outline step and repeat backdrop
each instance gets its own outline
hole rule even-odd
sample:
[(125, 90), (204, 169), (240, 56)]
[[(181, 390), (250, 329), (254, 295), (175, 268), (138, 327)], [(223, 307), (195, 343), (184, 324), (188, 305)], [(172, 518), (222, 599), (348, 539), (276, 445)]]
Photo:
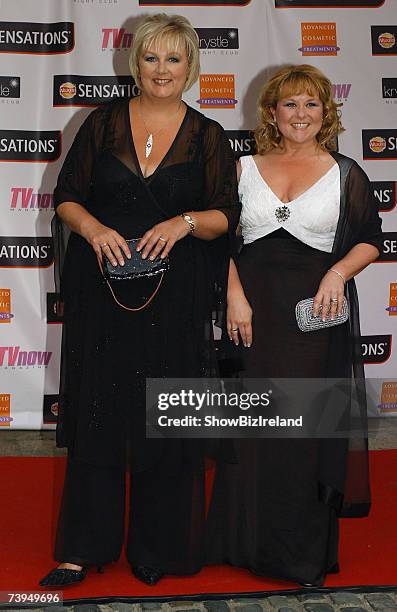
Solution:
[(198, 83), (184, 96), (187, 103), (223, 124), (237, 157), (251, 152), (253, 144), (250, 131), (255, 126), (257, 93), (271, 70), (285, 63), (313, 63), (326, 73), (334, 85), (334, 97), (342, 103), (343, 121), (346, 130), (339, 142), (340, 151), (356, 159), (368, 173), (383, 219), (384, 239), (381, 257), (358, 277), (362, 330), (361, 348), (373, 404), (372, 415), (397, 416), (397, 352), (392, 345), (397, 333), (397, 164), (397, 0), (191, 0), (39, 0), (0, 0), (0, 417), (0, 427), (26, 429), (54, 428), (56, 422), (62, 321), (54, 309), (53, 252), (49, 227), (53, 212), (53, 191), (59, 169), (79, 126), (94, 107), (113, 98), (136, 96), (139, 92), (128, 71), (128, 55), (139, 16), (156, 12), (181, 13), (190, 19), (199, 34), (201, 54), (201, 74)]

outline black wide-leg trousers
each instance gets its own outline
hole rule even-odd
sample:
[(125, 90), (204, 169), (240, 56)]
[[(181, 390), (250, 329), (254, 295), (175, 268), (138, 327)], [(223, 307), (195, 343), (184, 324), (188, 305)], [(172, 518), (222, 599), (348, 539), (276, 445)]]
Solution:
[[(162, 569), (166, 573), (185, 575), (195, 573), (202, 568), (204, 556), (204, 544), (205, 504), (204, 485), (205, 471), (193, 471), (189, 463), (181, 464), (178, 469), (171, 472), (165, 460), (141, 472), (132, 472), (130, 480), (130, 505), (126, 553), (127, 559), (131, 565), (146, 565)], [(63, 495), (57, 530), (54, 557), (59, 562), (68, 562), (83, 566), (103, 565), (119, 559), (124, 539), (126, 471), (123, 467), (98, 467), (68, 457)]]

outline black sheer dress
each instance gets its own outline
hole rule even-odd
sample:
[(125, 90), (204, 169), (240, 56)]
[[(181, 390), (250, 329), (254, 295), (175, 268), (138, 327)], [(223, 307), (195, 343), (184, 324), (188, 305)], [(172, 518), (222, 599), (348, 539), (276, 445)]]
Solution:
[[(321, 583), (327, 573), (338, 571), (338, 516), (367, 516), (370, 504), (368, 478), (365, 390), (363, 368), (360, 355), (358, 305), (354, 279), (346, 284), (346, 293), (350, 306), (350, 321), (342, 325), (309, 333), (300, 332), (295, 319), (295, 306), (298, 301), (315, 295), (323, 275), (357, 243), (369, 243), (381, 250), (382, 244), (377, 204), (371, 194), (368, 178), (356, 163), (340, 154), (333, 153), (340, 170), (340, 211), (332, 252), (322, 251), (307, 245), (282, 228), (244, 245), (237, 262), (241, 282), (253, 310), (253, 346), (242, 351), (242, 376), (249, 378), (341, 378), (351, 381), (351, 394), (359, 399), (353, 403), (347, 395), (344, 413), (348, 437), (339, 439), (264, 439), (234, 440), (237, 463), (219, 464), (217, 468), (208, 528), (208, 553), (213, 563), (226, 563), (247, 568), (260, 575), (290, 580), (300, 583)], [(313, 199), (313, 215), (318, 214)]]
[[(57, 281), (64, 306), (59, 413), (57, 429), (57, 445), (68, 447), (68, 466), (54, 558), (80, 564), (105, 563), (118, 558), (123, 538), (124, 472), (128, 455), (132, 475), (130, 523), (127, 556), (131, 563), (159, 566), (168, 573), (184, 574), (198, 571), (203, 561), (204, 497), (203, 481), (206, 457), (225, 458), (221, 444), (207, 448), (205, 441), (145, 439), (145, 378), (150, 377), (189, 377), (212, 376), (217, 373), (212, 333), (211, 312), (223, 301), (230, 252), (228, 235), (209, 242), (189, 236), (177, 242), (170, 254), (170, 268), (154, 301), (141, 312), (128, 312), (117, 306), (101, 276), (94, 251), (80, 235), (67, 232), (57, 216), (54, 226), (56, 245)], [(227, 216), (230, 236), (235, 233), (239, 212), (234, 160), (230, 145), (220, 125), (189, 107), (172, 146), (153, 175), (145, 179), (139, 165), (131, 133), (128, 99), (100, 107), (90, 114), (80, 129), (62, 167), (55, 192), (55, 205), (68, 201), (80, 203), (102, 223), (113, 228), (126, 238), (140, 237), (155, 224), (189, 210), (220, 210)], [(115, 289), (121, 302), (134, 307), (143, 303), (158, 282), (155, 278), (117, 283)]]

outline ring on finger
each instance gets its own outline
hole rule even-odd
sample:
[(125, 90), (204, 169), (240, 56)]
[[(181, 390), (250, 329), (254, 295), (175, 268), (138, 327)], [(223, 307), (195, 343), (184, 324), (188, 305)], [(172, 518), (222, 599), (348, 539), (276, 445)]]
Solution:
[(108, 245), (108, 243), (104, 242), (106, 243), (101, 244), (100, 247), (103, 248), (107, 247)]
[(339, 300), (337, 299), (339, 298), (331, 298), (331, 303), (335, 303), (337, 304)]
[(167, 241), (168, 240), (163, 237), (161, 235), (158, 239), (158, 240), (163, 242), (166, 243)]
[(233, 332), (237, 332), (238, 330), (238, 328), (232, 328), (231, 331)]

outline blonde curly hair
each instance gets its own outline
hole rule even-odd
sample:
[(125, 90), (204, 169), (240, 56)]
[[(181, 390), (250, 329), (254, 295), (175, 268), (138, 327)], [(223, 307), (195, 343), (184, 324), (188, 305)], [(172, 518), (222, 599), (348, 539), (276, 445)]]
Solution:
[(307, 64), (290, 65), (283, 68), (265, 83), (258, 99), (258, 116), (259, 122), (254, 132), (258, 153), (263, 154), (279, 146), (282, 138), (275, 121), (272, 112), (277, 106), (278, 101), (289, 96), (305, 93), (312, 96), (318, 96), (323, 105), (323, 121), (321, 129), (316, 136), (319, 146), (325, 150), (337, 150), (337, 135), (344, 130), (340, 118), (341, 113), (338, 107), (343, 105), (337, 103), (333, 100), (332, 83), (318, 68)]

